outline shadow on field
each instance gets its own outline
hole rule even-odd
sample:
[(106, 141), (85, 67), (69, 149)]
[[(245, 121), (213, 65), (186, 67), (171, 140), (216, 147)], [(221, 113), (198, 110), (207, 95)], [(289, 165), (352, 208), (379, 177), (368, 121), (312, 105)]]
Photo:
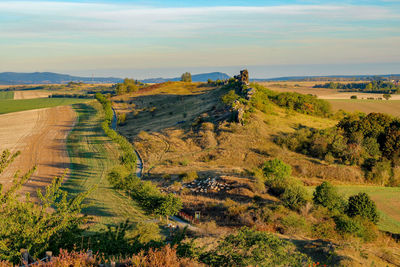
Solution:
[(345, 260), (345, 257), (337, 255), (335, 252), (337, 245), (331, 242), (319, 239), (315, 240), (303, 240), (284, 238), (283, 239), (293, 243), (299, 251), (309, 256), (315, 263), (318, 262), (320, 263), (320, 266), (339, 266), (341, 260)]

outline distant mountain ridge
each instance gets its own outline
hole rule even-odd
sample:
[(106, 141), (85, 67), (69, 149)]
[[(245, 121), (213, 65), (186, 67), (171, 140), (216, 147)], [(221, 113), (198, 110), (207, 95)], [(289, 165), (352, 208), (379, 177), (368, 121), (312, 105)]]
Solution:
[[(228, 79), (231, 77), (225, 73), (219, 72), (211, 72), (213, 73), (208, 73), (198, 74), (192, 75), (192, 81), (195, 82), (207, 82), (209, 78), (210, 79), (214, 81), (220, 79), (218, 80), (223, 80)], [(180, 81), (182, 77), (178, 77), (174, 78), (154, 78), (146, 79), (142, 80), (142, 82), (147, 83), (161, 83), (171, 81)]]
[(363, 80), (365, 79), (369, 79), (374, 77), (391, 78), (396, 79), (400, 79), (400, 74), (385, 74), (383, 75), (335, 75), (315, 76), (289, 76), (285, 77), (267, 78), (264, 79), (262, 78), (251, 79), (251, 81), (296, 81), (309, 80), (313, 80), (325, 78), (345, 79), (349, 79), (351, 78)]
[[(70, 82), (98, 83), (119, 83), (124, 81), (120, 78), (110, 77), (82, 77), (56, 73), (50, 72), (19, 73), (15, 72), (4, 72), (0, 74), (0, 84), (3, 85), (31, 84), (62, 84)], [(209, 79), (214, 80), (223, 80), (231, 78), (227, 74), (219, 72), (208, 73), (198, 74), (192, 75), (192, 82), (205, 82)], [(141, 82), (148, 83), (161, 83), (169, 81), (179, 81), (181, 80), (180, 76), (175, 78), (157, 78), (145, 79)]]
[(99, 83), (115, 83), (122, 82), (124, 79), (109, 77), (105, 78), (101, 77), (84, 77), (74, 76), (49, 72), (20, 73), (12, 72), (4, 72), (0, 74), (0, 84), (4, 85), (27, 84), (61, 84), (71, 82)]

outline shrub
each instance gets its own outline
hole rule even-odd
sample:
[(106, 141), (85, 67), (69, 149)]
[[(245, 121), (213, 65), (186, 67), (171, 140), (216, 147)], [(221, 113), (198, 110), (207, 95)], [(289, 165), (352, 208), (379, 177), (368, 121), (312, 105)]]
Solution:
[(377, 210), (375, 202), (371, 200), (369, 196), (365, 193), (360, 193), (356, 195), (354, 195), (349, 197), (347, 210), (346, 211), (347, 214), (351, 217), (359, 216), (364, 218), (367, 219), (375, 224), (377, 224), (379, 220), (379, 216)]
[(335, 216), (334, 218), (336, 226), (336, 228), (340, 233), (345, 234), (355, 234), (359, 232), (361, 228), (360, 224), (356, 221), (349, 217), (345, 215)]
[(182, 180), (183, 182), (188, 183), (193, 181), (197, 179), (198, 177), (198, 175), (196, 171), (190, 171), (183, 175)]
[[(74, 197), (69, 196), (67, 192), (61, 189), (63, 177), (56, 177), (43, 191), (38, 189), (37, 194), (38, 200), (32, 200), (27, 193), (27, 197), (21, 200), (20, 190), (23, 184), (27, 182), (35, 170), (35, 167), (27, 173), (21, 176), (17, 172), (11, 185), (6, 191), (0, 185), (0, 261), (4, 260), (20, 263), (20, 249), (27, 249), (32, 256), (36, 258), (40, 256), (47, 250), (57, 250), (62, 246), (67, 248), (72, 247), (82, 233), (82, 226), (87, 222), (87, 218), (81, 215), (81, 211), (83, 206), (83, 201), (89, 193), (88, 192), (76, 194)], [(12, 154), (8, 151), (4, 151), (0, 157), (0, 174), (20, 153)]]
[(335, 221), (331, 218), (329, 218), (325, 220), (324, 221), (315, 223), (312, 227), (311, 232), (312, 232), (312, 236), (316, 238), (330, 239), (335, 238), (337, 234), (335, 231)]
[(126, 113), (120, 113), (122, 114), (118, 114), (118, 125), (122, 126), (125, 125), (126, 125)]
[(358, 98), (357, 95), (353, 95), (349, 98), (352, 99), (357, 99)]
[(240, 98), (240, 96), (235, 93), (235, 90), (230, 90), (228, 93), (223, 96), (222, 95), (222, 100), (225, 105), (226, 103), (226, 105), (231, 107), (234, 103), (234, 102)]
[(313, 200), (315, 204), (323, 206), (327, 208), (332, 211), (336, 211), (339, 212), (344, 211), (344, 207), (345, 205), (344, 200), (339, 196), (337, 191), (335, 187), (334, 187), (328, 182), (323, 182), (321, 185), (317, 186), (313, 194)]
[(375, 240), (377, 237), (377, 233), (378, 231), (375, 225), (371, 222), (361, 217), (352, 218), (345, 215), (341, 215), (334, 218), (338, 232), (345, 235), (353, 235), (359, 237), (364, 241), (367, 242)]
[(300, 215), (296, 213), (291, 212), (290, 214), (282, 218), (281, 221), (282, 226), (284, 235), (285, 234), (299, 234), (306, 233), (308, 230), (308, 226), (305, 218)]
[(135, 226), (133, 231), (132, 233), (132, 237), (134, 238), (142, 244), (145, 244), (150, 242), (151, 241), (160, 241), (161, 239), (160, 229), (158, 225), (156, 223), (150, 222), (140, 222)]
[(120, 166), (116, 166), (108, 173), (107, 178), (111, 185), (113, 185), (114, 188), (119, 189), (126, 189), (129, 187), (126, 179), (129, 175), (129, 173), (124, 166), (118, 165)]
[(236, 217), (240, 215), (247, 210), (246, 206), (242, 205), (239, 203), (229, 198), (227, 198), (224, 202), (224, 206), (227, 210), (228, 211), (228, 215), (232, 217)]
[(295, 185), (291, 184), (293, 185), (288, 185), (284, 192), (281, 196), (280, 198), (284, 205), (289, 208), (294, 210), (298, 210), (307, 203), (308, 197), (308, 196), (307, 192), (303, 186), (297, 185)]
[(219, 243), (218, 247), (200, 256), (200, 260), (211, 266), (305, 266), (311, 263), (309, 258), (304, 254), (297, 251), (292, 243), (283, 240), (274, 235), (264, 232), (257, 231), (246, 228), (244, 228), (233, 234), (231, 234), (226, 237)]
[(285, 178), (290, 176), (292, 171), (290, 166), (278, 159), (274, 159), (266, 162), (263, 166), (263, 171), (265, 176), (269, 178)]
[(388, 184), (392, 173), (391, 163), (388, 161), (383, 161), (377, 162), (375, 161), (372, 166), (369, 167), (371, 168), (369, 172), (367, 172), (366, 178), (370, 181), (377, 184), (384, 185)]

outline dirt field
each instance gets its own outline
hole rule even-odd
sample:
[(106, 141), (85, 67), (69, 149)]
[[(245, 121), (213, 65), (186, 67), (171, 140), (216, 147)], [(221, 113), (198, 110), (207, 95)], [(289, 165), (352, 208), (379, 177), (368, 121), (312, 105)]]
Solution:
[(336, 111), (340, 109), (353, 112), (358, 111), (367, 113), (374, 112), (386, 113), (390, 114), (394, 116), (400, 116), (400, 100), (391, 100), (387, 101), (383, 100), (328, 100), (331, 104), (334, 111)]
[(46, 98), (51, 94), (48, 92), (39, 91), (33, 90), (29, 90), (31, 91), (15, 91), (14, 94), (14, 98), (15, 100), (22, 99), (27, 99), (42, 98)]
[(6, 188), (11, 185), (13, 175), (18, 170), (24, 173), (36, 164), (37, 170), (21, 191), (25, 192), (29, 192), (35, 196), (36, 188), (41, 188), (49, 184), (54, 176), (59, 176), (63, 174), (66, 168), (69, 168), (70, 162), (67, 152), (65, 141), (68, 134), (75, 122), (76, 116), (71, 106), (64, 106), (52, 108), (26, 111), (0, 115), (0, 150), (9, 149), (12, 151), (21, 151), (21, 155), (15, 160), (5, 172), (0, 175), (0, 181)]
[[(377, 99), (383, 97), (383, 94), (368, 93), (352, 92), (341, 92), (338, 90), (333, 89), (317, 88), (312, 87), (317, 84), (323, 84), (327, 82), (278, 82), (280, 83), (274, 82), (265, 82), (260, 84), (272, 90), (280, 92), (295, 92), (303, 94), (308, 94), (317, 95), (321, 99), (350, 99), (351, 96), (356, 95), (360, 99), (364, 99), (373, 98)], [(400, 95), (392, 95), (391, 100), (400, 100)], [(346, 83), (345, 81), (341, 83)]]

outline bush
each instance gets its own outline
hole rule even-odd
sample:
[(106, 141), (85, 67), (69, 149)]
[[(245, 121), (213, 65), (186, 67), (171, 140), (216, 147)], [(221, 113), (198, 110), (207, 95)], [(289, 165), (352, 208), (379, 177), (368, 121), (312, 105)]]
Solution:
[(240, 96), (235, 93), (235, 90), (230, 90), (228, 93), (223, 96), (222, 95), (222, 99), (223, 103), (230, 107), (233, 106), (234, 102), (240, 98)]
[(122, 126), (125, 125), (126, 125), (126, 113), (120, 113), (122, 114), (118, 114), (117, 119), (118, 117), (118, 125)]
[(297, 251), (292, 243), (283, 240), (274, 235), (264, 232), (252, 230), (247, 228), (243, 228), (234, 234), (231, 234), (226, 237), (219, 243), (218, 247), (200, 256), (200, 260), (211, 266), (306, 266), (311, 263), (311, 260), (304, 254)]
[(349, 98), (352, 99), (357, 99), (358, 98), (357, 95), (353, 95)]
[(198, 177), (198, 175), (196, 171), (192, 171), (188, 172), (186, 174), (182, 175), (182, 181), (186, 183), (192, 182), (193, 181), (197, 179)]
[(118, 165), (120, 166), (116, 166), (108, 173), (107, 178), (111, 185), (113, 185), (114, 188), (119, 189), (125, 189), (129, 188), (129, 185), (127, 181), (128, 180), (127, 178), (130, 174), (126, 169), (124, 166)]
[(334, 218), (335, 220), (336, 228), (340, 233), (345, 234), (355, 234), (359, 232), (361, 228), (360, 224), (356, 221), (349, 217), (345, 215), (341, 215)]
[(307, 192), (303, 186), (297, 185), (295, 185), (291, 184), (293, 185), (288, 185), (284, 192), (281, 196), (280, 198), (284, 205), (285, 206), (293, 210), (298, 210), (307, 203), (308, 197), (308, 196)]
[(377, 224), (379, 220), (379, 216), (377, 210), (375, 202), (371, 200), (369, 196), (365, 193), (360, 193), (356, 195), (354, 195), (349, 197), (347, 210), (346, 211), (347, 214), (351, 217), (359, 216), (364, 218), (374, 223), (375, 224)]
[(316, 238), (331, 239), (335, 238), (337, 234), (335, 231), (335, 221), (331, 218), (329, 218), (321, 222), (315, 223), (312, 227), (312, 231), (311, 229), (312, 235), (312, 236)]
[(352, 218), (345, 215), (341, 215), (334, 218), (338, 232), (345, 235), (353, 235), (359, 237), (364, 241), (367, 242), (375, 240), (377, 237), (377, 233), (378, 231), (375, 225), (371, 222), (361, 217)]
[(374, 161), (373, 166), (370, 166), (370, 171), (367, 172), (366, 177), (368, 180), (372, 182), (377, 184), (384, 185), (388, 184), (392, 173), (392, 169), (391, 164), (389, 161), (382, 161), (378, 162)]
[(265, 176), (269, 178), (285, 178), (290, 176), (292, 171), (290, 165), (285, 164), (285, 163), (278, 159), (274, 159), (266, 162), (263, 166), (263, 171)]
[(282, 226), (284, 235), (285, 234), (302, 234), (307, 233), (309, 229), (307, 223), (306, 219), (300, 215), (292, 212), (288, 215), (282, 218), (281, 221)]
[(158, 225), (156, 223), (150, 222), (140, 222), (135, 226), (133, 231), (132, 233), (132, 237), (134, 238), (142, 244), (144, 244), (148, 243), (152, 241), (160, 241), (161, 239), (160, 229)]
[(315, 204), (323, 206), (327, 208), (332, 211), (335, 211), (340, 212), (344, 211), (345, 206), (345, 202), (344, 201), (339, 195), (335, 187), (334, 187), (328, 182), (323, 182), (321, 185), (317, 186), (313, 194), (313, 200)]

